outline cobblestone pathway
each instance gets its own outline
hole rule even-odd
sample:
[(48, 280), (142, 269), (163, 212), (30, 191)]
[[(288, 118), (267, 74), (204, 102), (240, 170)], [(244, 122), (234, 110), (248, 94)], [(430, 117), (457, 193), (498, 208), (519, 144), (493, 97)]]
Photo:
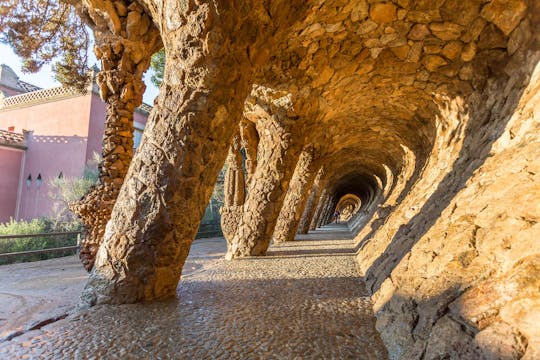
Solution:
[(229, 262), (215, 259), (213, 264), (183, 276), (178, 291), (177, 299), (159, 303), (97, 307), (71, 315), (65, 319), (0, 344), (0, 358), (139, 359), (341, 359), (387, 359), (386, 351), (375, 329), (371, 307), (355, 268), (351, 239), (335, 240), (349, 236), (331, 231), (319, 231), (296, 241), (272, 247), (267, 257), (246, 259)]

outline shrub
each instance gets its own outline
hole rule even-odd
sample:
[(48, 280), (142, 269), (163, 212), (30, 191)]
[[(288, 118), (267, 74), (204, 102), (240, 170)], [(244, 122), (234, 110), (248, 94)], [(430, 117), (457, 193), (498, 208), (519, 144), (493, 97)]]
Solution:
[[(76, 245), (77, 241), (77, 234), (54, 236), (42, 236), (22, 238), (8, 238), (0, 239), (0, 254), (7, 253), (20, 252), (46, 249)], [(57, 231), (53, 226), (53, 222), (45, 217), (28, 221), (23, 220), (17, 221), (13, 219), (6, 223), (0, 225), (0, 236), (13, 235), (21, 235), (44, 234)], [(73, 254), (73, 251), (62, 251), (41, 254), (21, 255), (15, 258), (5, 259), (7, 258), (0, 259), (0, 265), (20, 261), (31, 261), (42, 260), (69, 254)]]
[(57, 231), (77, 231), (82, 230), (82, 224), (75, 214), (70, 211), (68, 207), (70, 203), (78, 200), (84, 196), (98, 180), (98, 165), (100, 161), (99, 155), (95, 153), (93, 159), (89, 161), (85, 167), (83, 177), (67, 177), (54, 179), (51, 184), (51, 190), (48, 195), (55, 203), (52, 217), (51, 215), (52, 227)]

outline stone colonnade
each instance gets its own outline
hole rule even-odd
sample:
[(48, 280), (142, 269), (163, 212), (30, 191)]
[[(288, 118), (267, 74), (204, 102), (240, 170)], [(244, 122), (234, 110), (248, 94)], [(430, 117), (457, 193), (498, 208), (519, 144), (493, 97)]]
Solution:
[[(297, 230), (304, 231), (327, 222), (335, 201), (323, 192), (326, 180), (321, 166), (324, 150), (304, 141), (306, 136), (296, 124), (308, 117), (299, 113), (303, 104), (292, 99), (290, 92), (254, 85), (253, 77), (257, 70), (263, 68), (273, 43), (279, 36), (269, 27), (267, 32), (253, 33), (254, 23), (272, 23), (260, 5), (255, 6), (255, 18), (246, 17), (244, 26), (227, 21), (229, 8), (210, 1), (194, 6), (180, 2), (175, 6), (156, 5), (125, 0), (106, 1), (77, 6), (94, 31), (96, 38), (95, 52), (103, 67), (97, 78), (100, 94), (108, 105), (102, 160), (99, 169), (99, 184), (82, 199), (71, 206), (85, 224), (87, 235), (81, 246), (81, 260), (91, 275), (82, 297), (82, 306), (104, 303), (127, 303), (173, 296), (184, 263), (218, 173), (226, 157), (225, 203), (222, 209), (222, 227), (228, 242), (227, 259), (265, 254), (273, 237), (276, 242), (293, 240)], [(133, 155), (133, 111), (141, 102), (145, 87), (142, 78), (149, 65), (151, 55), (162, 47), (166, 50), (167, 61), (161, 90), (149, 119), (138, 153)], [(294, 6), (278, 14), (285, 24), (295, 19), (287, 16), (305, 11), (303, 6)]]
[[(194, 237), (242, 113), (243, 103), (249, 91), (252, 64), (246, 52), (247, 41), (242, 39), (242, 32), (227, 28), (234, 25), (223, 20), (233, 17), (211, 1), (194, 8), (181, 1), (175, 6), (164, 5), (159, 9), (153, 7), (150, 11), (168, 57), (176, 60), (167, 62), (161, 90), (149, 119), (139, 150), (132, 160), (109, 221), (88, 282), (81, 299), (81, 306), (87, 306), (102, 303), (128, 303), (174, 296), (184, 261), (188, 255), (190, 244)], [(103, 10), (114, 27), (120, 2), (104, 2), (113, 6)], [(89, 10), (90, 17), (95, 14), (92, 6)], [(234, 33), (236, 38), (229, 37)]]
[[(102, 60), (103, 70), (98, 76), (101, 97), (109, 104), (99, 185), (72, 207), (82, 218), (89, 233), (80, 253), (86, 268), (92, 271), (81, 299), (81, 307), (104, 303), (127, 303), (164, 298), (174, 295), (183, 265), (219, 172), (229, 151), (226, 184), (226, 205), (223, 210), (224, 228), (230, 243), (230, 257), (265, 253), (302, 148), (290, 129), (297, 118), (287, 97), (273, 99), (263, 96), (255, 97), (250, 121), (243, 119), (244, 104), (253, 84), (253, 74), (268, 58), (273, 39), (278, 37), (262, 4), (253, 6), (253, 17), (246, 16), (242, 22), (231, 21), (233, 8), (213, 1), (204, 1), (196, 5), (181, 1), (158, 4), (124, 0), (89, 2), (78, 7), (93, 29), (97, 40), (96, 55)], [(144, 85), (141, 79), (148, 66), (151, 55), (162, 47), (166, 50), (167, 61), (162, 84), (138, 151), (132, 156), (133, 111), (141, 102)], [(258, 25), (268, 24), (267, 30), (253, 33), (255, 21)], [(282, 13), (276, 15), (285, 24), (293, 20)], [(291, 13), (303, 11), (304, 6), (290, 8)]]
[[(538, 292), (533, 292), (531, 279), (538, 279), (538, 207), (538, 145), (538, 82), (540, 3), (532, 0), (417, 1), (311, 0), (300, 1), (206, 0), (86, 0), (76, 4), (96, 35), (96, 55), (102, 60), (103, 72), (97, 77), (101, 93), (108, 106), (100, 184), (85, 199), (73, 206), (88, 227), (89, 236), (80, 253), (91, 273), (81, 299), (81, 306), (149, 301), (174, 296), (188, 252), (220, 170), (228, 159), (227, 194), (223, 217), (229, 259), (266, 254), (270, 241), (289, 241), (297, 230), (304, 232), (331, 221), (335, 208), (346, 193), (359, 195), (362, 228), (356, 237), (359, 263), (375, 307), (377, 323), (392, 358), (436, 357), (446, 352), (457, 358), (483, 358), (477, 344), (488, 344), (491, 358), (538, 358), (533, 344), (540, 344), (538, 332), (525, 319), (535, 318), (528, 304), (538, 303)], [(132, 114), (144, 90), (141, 79), (153, 52), (163, 46), (167, 59), (162, 85), (137, 152), (132, 156)], [(500, 292), (501, 304), (483, 299), (495, 289)]]

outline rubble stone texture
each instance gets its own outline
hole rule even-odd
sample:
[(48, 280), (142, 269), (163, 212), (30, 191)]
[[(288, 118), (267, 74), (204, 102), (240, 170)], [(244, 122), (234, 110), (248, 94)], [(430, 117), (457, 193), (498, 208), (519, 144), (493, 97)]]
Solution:
[[(314, 145), (324, 171), (319, 189), (314, 189), (312, 226), (328, 223), (340, 201), (351, 194), (359, 198), (360, 207), (346, 225), (356, 233), (357, 261), (374, 303), (377, 327), (392, 359), (476, 358), (481, 359), (537, 359), (540, 355), (538, 270), (540, 199), (540, 119), (538, 113), (540, 98), (540, 2), (532, 0), (395, 0), (219, 1), (140, 0), (144, 16), (131, 22), (130, 31), (151, 26), (141, 19), (152, 19), (167, 53), (164, 83), (144, 134), (140, 150), (134, 156), (105, 231), (89, 281), (82, 297), (82, 304), (130, 303), (174, 296), (184, 262), (219, 171), (238, 129), (245, 159), (245, 189), (246, 196), (227, 255), (228, 259), (266, 254), (272, 235), (279, 235), (284, 227), (276, 225), (281, 212), (301, 152), (306, 144)], [(123, 15), (122, 1), (84, 1), (87, 15), (99, 14), (110, 33), (126, 38), (129, 32), (114, 33)], [(293, 213), (287, 200), (283, 217)], [(306, 185), (304, 201), (311, 187)]]
[(309, 192), (309, 197), (305, 207), (305, 209), (299, 224), (298, 229), (298, 234), (307, 234), (316, 212), (321, 194), (321, 190), (323, 186), (322, 181), (324, 174), (324, 168), (321, 167), (317, 174), (312, 187)]
[(224, 206), (220, 209), (221, 219), (221, 228), (224, 236), (230, 244), (235, 233), (242, 214), (245, 197), (245, 178), (242, 164), (243, 160), (240, 147), (240, 136), (236, 135), (233, 139), (231, 144), (226, 162), (227, 169), (225, 177), (224, 188)]
[[(353, 240), (342, 240), (337, 232), (321, 231), (296, 242), (291, 242), (270, 248), (268, 258), (263, 261), (244, 260), (229, 262), (207, 256), (212, 246), (203, 246), (197, 241), (186, 265), (209, 264), (192, 272), (189, 266), (177, 291), (177, 299), (152, 303), (94, 307), (0, 344), (0, 359), (42, 358), (63, 359), (94, 357), (100, 359), (278, 359), (308, 358), (313, 359), (350, 359), (387, 360), (386, 351), (377, 331), (369, 297), (354, 266)], [(291, 255), (302, 251), (313, 253), (309, 259)], [(273, 301), (267, 302), (270, 293)], [(221, 254), (226, 250), (222, 244)]]
[(318, 166), (318, 162), (313, 145), (306, 145), (302, 151), (297, 164), (292, 178), (282, 207), (274, 230), (273, 237), (274, 242), (293, 241), (309, 195), (308, 188), (310, 190), (317, 174)]
[(78, 215), (85, 226), (87, 231), (80, 245), (79, 255), (86, 270), (90, 271), (94, 264), (96, 254), (105, 232), (105, 227), (123, 182), (133, 155), (133, 112), (142, 102), (145, 85), (142, 79), (144, 73), (150, 65), (150, 56), (161, 47), (161, 40), (158, 32), (141, 6), (136, 3), (118, 2), (116, 6), (114, 24), (107, 24), (99, 6), (90, 11), (87, 18), (93, 27), (96, 41), (95, 51), (97, 59), (101, 61), (102, 68), (96, 79), (101, 97), (107, 104), (107, 113), (102, 151), (102, 159), (99, 165), (99, 183), (80, 200), (70, 205), (70, 209)]

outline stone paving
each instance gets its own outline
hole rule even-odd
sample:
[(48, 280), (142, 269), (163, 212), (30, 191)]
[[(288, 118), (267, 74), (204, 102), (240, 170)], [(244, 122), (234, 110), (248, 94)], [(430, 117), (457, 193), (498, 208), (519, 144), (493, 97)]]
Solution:
[[(238, 260), (227, 262), (216, 251), (211, 255), (190, 253), (192, 270), (184, 274), (179, 286), (176, 299), (164, 302), (115, 306), (100, 306), (73, 314), (64, 319), (4, 342), (0, 344), (0, 358), (149, 359), (321, 359), (325, 358), (374, 359), (387, 359), (386, 351), (375, 329), (371, 305), (355, 267), (353, 244), (348, 232), (316, 231), (293, 242), (271, 247), (267, 257)], [(197, 256), (206, 263), (197, 269)], [(222, 253), (226, 246), (222, 241)]]
[[(40, 324), (65, 315), (73, 311), (86, 282), (88, 275), (77, 256), (69, 256), (60, 258), (27, 263), (20, 263), (0, 266), (0, 343), (5, 340)], [(207, 238), (195, 240), (190, 250), (190, 254), (182, 272), (186, 275), (203, 270), (208, 266), (213, 266), (217, 260), (223, 258), (224, 252), (224, 238)]]

